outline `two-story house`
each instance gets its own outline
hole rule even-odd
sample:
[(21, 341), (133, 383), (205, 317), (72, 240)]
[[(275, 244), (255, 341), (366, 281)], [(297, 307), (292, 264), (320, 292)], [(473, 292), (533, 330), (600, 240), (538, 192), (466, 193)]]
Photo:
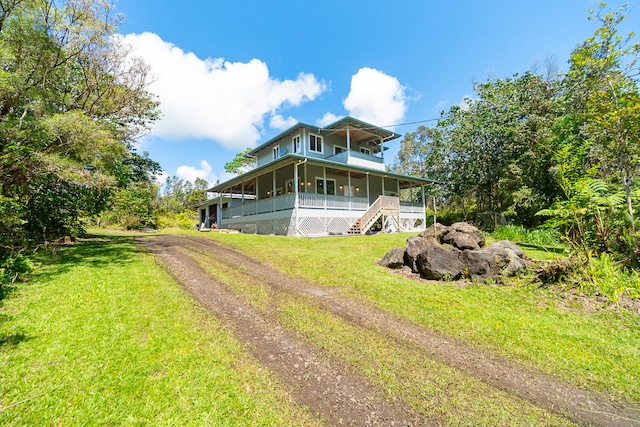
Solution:
[(386, 172), (384, 161), (385, 144), (401, 135), (347, 116), (325, 128), (299, 123), (265, 142), (248, 154), (256, 158), (256, 166), (253, 170), (212, 187), (208, 191), (216, 193), (215, 197), (199, 205), (200, 220), (205, 226), (239, 230), (248, 233), (310, 236), (366, 233), (375, 223), (387, 230), (422, 230), (425, 223), (424, 187), (434, 183), (429, 180)]

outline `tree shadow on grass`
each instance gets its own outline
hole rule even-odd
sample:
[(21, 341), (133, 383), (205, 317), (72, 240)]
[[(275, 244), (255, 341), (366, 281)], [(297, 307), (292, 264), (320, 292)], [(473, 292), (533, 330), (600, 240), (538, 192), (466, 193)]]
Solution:
[(33, 339), (33, 338), (21, 333), (6, 335), (0, 334), (0, 351), (6, 346), (10, 346), (9, 347), (17, 345), (23, 342), (29, 341)]
[(86, 266), (92, 268), (98, 268), (109, 265), (129, 263), (146, 251), (137, 245), (132, 237), (126, 236), (115, 236), (89, 235), (71, 244), (58, 245), (45, 251), (40, 251), (36, 256), (37, 261), (46, 268), (39, 269), (32, 275), (40, 282), (47, 282), (57, 275), (65, 273), (78, 266)]

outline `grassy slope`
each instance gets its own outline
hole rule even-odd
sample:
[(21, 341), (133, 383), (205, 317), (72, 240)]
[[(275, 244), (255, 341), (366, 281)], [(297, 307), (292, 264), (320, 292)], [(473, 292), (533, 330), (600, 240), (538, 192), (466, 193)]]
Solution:
[(166, 425), (313, 425), (307, 413), (291, 404), (288, 396), (271, 377), (256, 366), (224, 328), (191, 300), (173, 280), (158, 267), (150, 255), (140, 251), (129, 239), (116, 237), (112, 243), (82, 243), (66, 247), (28, 283), (3, 302), (0, 308), (0, 425), (89, 425), (98, 424), (121, 425), (139, 424)]
[(210, 233), (206, 235), (247, 253), (291, 274), (309, 278), (328, 287), (345, 286), (353, 296), (369, 300), (378, 306), (412, 321), (451, 335), (478, 346), (491, 349), (533, 365), (581, 386), (607, 391), (622, 399), (640, 402), (640, 388), (636, 387), (640, 379), (640, 316), (625, 311), (605, 310), (589, 313), (578, 309), (562, 309), (553, 295), (531, 286), (494, 286), (479, 284), (464, 286), (414, 281), (374, 265), (392, 246), (403, 246), (408, 234), (306, 239), (266, 236)]

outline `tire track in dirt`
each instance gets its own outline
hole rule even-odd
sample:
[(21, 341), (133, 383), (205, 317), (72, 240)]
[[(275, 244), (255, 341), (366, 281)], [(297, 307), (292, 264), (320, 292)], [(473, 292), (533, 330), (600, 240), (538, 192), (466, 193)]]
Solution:
[(201, 268), (195, 260), (180, 250), (186, 242), (180, 238), (172, 236), (160, 236), (136, 240), (152, 252), (168, 270), (172, 276), (206, 308), (218, 318), (244, 342), (252, 355), (264, 366), (274, 372), (291, 390), (296, 400), (301, 404), (308, 406), (312, 413), (330, 425), (349, 425), (366, 426), (385, 425), (406, 426), (431, 424), (429, 420), (422, 420), (401, 401), (390, 402), (383, 399), (380, 391), (340, 362), (328, 357), (283, 328), (276, 322), (253, 308), (213, 279)]
[(567, 417), (576, 423), (584, 425), (629, 426), (640, 426), (640, 408), (620, 402), (614, 402), (607, 396), (577, 387), (543, 373), (522, 367), (507, 359), (459, 342), (454, 339), (397, 318), (382, 310), (365, 303), (348, 298), (280, 272), (271, 267), (207, 238), (167, 236), (158, 236), (183, 247), (192, 246), (215, 256), (218, 261), (233, 265), (254, 277), (256, 281), (267, 285), (273, 289), (290, 293), (306, 295), (332, 313), (359, 326), (370, 329), (402, 342), (417, 346), (433, 359), (458, 369), (494, 387), (514, 394), (550, 411)]

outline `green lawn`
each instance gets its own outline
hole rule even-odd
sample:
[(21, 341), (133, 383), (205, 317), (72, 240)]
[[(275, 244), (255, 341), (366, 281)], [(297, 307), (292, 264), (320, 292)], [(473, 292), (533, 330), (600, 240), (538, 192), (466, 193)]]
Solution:
[(557, 295), (519, 280), (508, 286), (477, 284), (466, 285), (413, 281), (374, 264), (393, 246), (403, 246), (410, 234), (397, 234), (349, 237), (333, 237), (309, 239), (274, 236), (214, 233), (201, 233), (268, 263), (290, 274), (310, 279), (326, 287), (345, 287), (352, 297), (364, 299), (397, 315), (438, 331), (449, 334), (473, 345), (492, 350), (587, 388), (606, 391), (623, 400), (640, 403), (640, 316), (622, 309), (582, 310), (579, 304), (560, 304)]
[(308, 413), (290, 403), (290, 398), (270, 375), (259, 368), (221, 325), (193, 301), (155, 262), (152, 256), (142, 251), (127, 237), (109, 236), (110, 242), (85, 242), (60, 248), (58, 257), (41, 259), (42, 265), (28, 283), (22, 285), (0, 305), (0, 425), (227, 425), (315, 425)]

